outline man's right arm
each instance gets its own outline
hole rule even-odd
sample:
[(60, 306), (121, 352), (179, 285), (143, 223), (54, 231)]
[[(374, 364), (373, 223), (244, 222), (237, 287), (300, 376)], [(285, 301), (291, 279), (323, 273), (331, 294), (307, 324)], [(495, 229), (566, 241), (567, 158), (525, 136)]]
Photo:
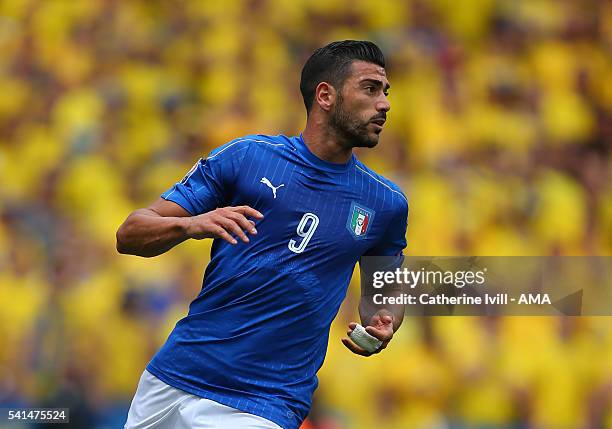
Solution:
[(199, 215), (193, 216), (178, 204), (160, 198), (147, 208), (138, 209), (131, 213), (119, 228), (116, 234), (117, 242), (117, 249), (119, 253), (148, 257), (156, 256), (166, 252), (178, 244), (188, 239), (221, 238), (232, 244), (237, 244), (237, 240), (233, 236), (239, 237), (243, 242), (250, 242), (245, 232), (256, 234), (255, 223), (248, 218), (262, 219), (264, 215), (249, 206), (227, 207), (219, 208)]

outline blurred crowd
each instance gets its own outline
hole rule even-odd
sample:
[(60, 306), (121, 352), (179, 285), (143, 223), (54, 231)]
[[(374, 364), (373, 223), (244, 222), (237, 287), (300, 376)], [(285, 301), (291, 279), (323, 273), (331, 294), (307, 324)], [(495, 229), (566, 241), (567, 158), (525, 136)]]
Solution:
[[(51, 0), (0, 0), (0, 406), (70, 406), (73, 428), (120, 428), (143, 368), (197, 293), (211, 242), (187, 242), (154, 260), (117, 255), (114, 232), (131, 210), (148, 205), (185, 174), (194, 161), (228, 140), (251, 133), (296, 135), (306, 123), (299, 87), (300, 67), (313, 50), (335, 39), (368, 39), (377, 42), (387, 56), (391, 109), (378, 149), (357, 154), (367, 165), (397, 182), (410, 199), (407, 255), (611, 255), (612, 247), (612, 2), (604, 0), (229, 0), (219, 1)], [(612, 428), (612, 328), (607, 318), (409, 318), (384, 354), (366, 360), (351, 354), (339, 343), (348, 322), (356, 318), (359, 279), (353, 279), (347, 300), (332, 328), (329, 353), (321, 373), (314, 407), (304, 429), (441, 428)]]

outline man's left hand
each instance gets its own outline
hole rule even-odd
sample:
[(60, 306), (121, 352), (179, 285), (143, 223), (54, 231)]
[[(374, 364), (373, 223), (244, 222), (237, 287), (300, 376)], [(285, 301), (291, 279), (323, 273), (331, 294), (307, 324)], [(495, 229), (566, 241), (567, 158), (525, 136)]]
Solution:
[(345, 346), (354, 353), (366, 357), (380, 353), (387, 345), (393, 337), (393, 319), (391, 315), (387, 314), (375, 314), (371, 319), (369, 325), (365, 327), (366, 332), (371, 335), (382, 341), (382, 345), (374, 352), (369, 352), (358, 346), (350, 339), (350, 335), (358, 324), (354, 322), (349, 323), (349, 328), (347, 332), (348, 338), (343, 338), (342, 341)]

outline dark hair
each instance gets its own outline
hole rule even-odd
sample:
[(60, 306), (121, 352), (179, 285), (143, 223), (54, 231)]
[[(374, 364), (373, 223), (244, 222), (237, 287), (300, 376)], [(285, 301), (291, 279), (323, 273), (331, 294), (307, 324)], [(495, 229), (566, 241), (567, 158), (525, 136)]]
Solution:
[(342, 86), (347, 77), (352, 62), (358, 60), (369, 62), (385, 68), (385, 60), (383, 54), (377, 45), (369, 41), (344, 40), (333, 42), (323, 47), (317, 49), (306, 62), (301, 73), (300, 90), (303, 97), (307, 113), (311, 110), (314, 99), (316, 87), (321, 82), (327, 82), (339, 90)]

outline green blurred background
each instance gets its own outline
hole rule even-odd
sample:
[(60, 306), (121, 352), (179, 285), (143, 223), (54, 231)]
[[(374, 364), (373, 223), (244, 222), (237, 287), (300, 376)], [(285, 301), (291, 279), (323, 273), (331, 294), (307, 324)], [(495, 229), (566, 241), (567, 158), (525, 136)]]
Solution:
[[(0, 0), (0, 406), (71, 406), (73, 428), (121, 428), (141, 371), (198, 292), (211, 241), (188, 242), (153, 260), (116, 254), (115, 231), (131, 210), (148, 205), (183, 175), (197, 159), (228, 140), (250, 133), (297, 134), (306, 123), (299, 87), (300, 67), (315, 48), (334, 40), (350, 38), (375, 40), (387, 55), (391, 109), (378, 148), (358, 154), (367, 165), (397, 182), (410, 199), (407, 255), (612, 255), (612, 2), (601, 0), (260, 0), (238, 1)], [(612, 326), (608, 318), (478, 318), (460, 317), (407, 319), (386, 352), (368, 360), (352, 354), (339, 343), (349, 321), (355, 320), (359, 289), (356, 277), (335, 324), (307, 429), (440, 428), (612, 428)]]

